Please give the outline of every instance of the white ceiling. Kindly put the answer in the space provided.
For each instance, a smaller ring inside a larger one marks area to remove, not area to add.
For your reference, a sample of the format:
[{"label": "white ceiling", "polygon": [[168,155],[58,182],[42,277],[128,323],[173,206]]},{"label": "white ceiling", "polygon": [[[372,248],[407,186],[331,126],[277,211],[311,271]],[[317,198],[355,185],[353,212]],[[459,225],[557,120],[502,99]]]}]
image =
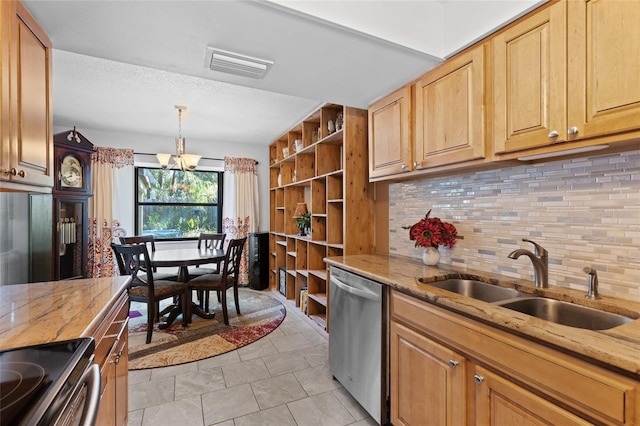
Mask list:
[{"label": "white ceiling", "polygon": [[[53,113],[55,126],[148,134],[177,136],[176,104],[189,106],[183,117],[182,136],[221,142],[267,144],[323,103],[330,102],[365,108],[373,101],[421,74],[451,53],[537,3],[526,0],[486,1],[482,0],[346,1],[90,1],[24,0],[25,5],[44,28],[53,43]],[[203,65],[207,45],[255,57],[271,60],[276,63],[261,81],[212,71]]]}]

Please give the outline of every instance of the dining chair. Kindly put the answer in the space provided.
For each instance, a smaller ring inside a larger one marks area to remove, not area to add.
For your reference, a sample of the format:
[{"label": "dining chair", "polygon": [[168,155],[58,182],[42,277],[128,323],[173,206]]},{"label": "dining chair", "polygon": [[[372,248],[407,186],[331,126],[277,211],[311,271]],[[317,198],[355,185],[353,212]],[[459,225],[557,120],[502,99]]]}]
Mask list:
[{"label": "dining chair", "polygon": [[[205,249],[209,250],[214,249],[223,249],[226,237],[226,233],[200,233],[197,245],[197,249]],[[206,274],[219,273],[221,262],[216,262],[214,268],[203,267],[199,265],[189,269],[189,273],[190,277],[200,276]]]},{"label": "dining chair", "polygon": [[[147,246],[147,251],[150,247],[152,252],[156,251],[154,236],[150,234],[147,235],[125,236],[119,238],[121,244],[143,244]],[[157,268],[153,268],[154,276],[155,280],[177,280],[177,274],[165,273],[158,273]]]},{"label": "dining chair", "polygon": [[[226,296],[228,288],[233,288],[236,311],[239,316],[240,314],[239,300],[238,293],[238,279],[242,253],[247,238],[231,239],[225,254],[225,258],[220,273],[211,274],[207,274],[188,280],[189,294],[193,291],[200,291],[204,292],[215,291],[221,293],[221,301],[223,314],[224,324],[228,325],[227,299]],[[211,313],[209,318],[214,318]],[[208,310],[208,306],[204,309]]]},{"label": "dining chair", "polygon": [[[197,245],[197,249],[223,249],[226,236],[226,233],[200,233]],[[189,278],[197,277],[208,274],[215,274],[220,272],[221,260],[215,263],[213,268],[203,267],[200,265],[194,266],[189,268]],[[209,292],[198,292],[199,305],[201,308],[208,309],[209,303]],[[220,295],[218,292],[218,302],[220,302]]]},{"label": "dining chair", "polygon": [[[111,243],[111,247],[115,255],[120,274],[133,276],[128,290],[129,296],[129,302],[133,301],[147,303],[147,329],[146,344],[151,342],[154,320],[159,320],[158,306],[160,301],[169,298],[179,298],[182,305],[182,312],[188,312],[187,305],[189,301],[187,293],[188,285],[183,282],[168,280],[155,280],[147,249],[146,244],[123,244],[119,245]],[[182,322],[183,326],[187,326],[188,316],[183,314]]]}]

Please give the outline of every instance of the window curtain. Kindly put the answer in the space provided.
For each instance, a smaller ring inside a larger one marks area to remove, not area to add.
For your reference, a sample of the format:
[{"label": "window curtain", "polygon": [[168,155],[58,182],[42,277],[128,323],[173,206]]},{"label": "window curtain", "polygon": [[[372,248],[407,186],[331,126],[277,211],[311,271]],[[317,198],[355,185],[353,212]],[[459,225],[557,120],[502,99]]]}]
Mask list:
[{"label": "window curtain", "polygon": [[133,166],[133,149],[120,149],[95,147],[91,159],[91,184],[93,196],[89,200],[89,207],[88,211],[89,221],[89,233],[87,269],[87,276],[96,278],[113,276],[115,272],[115,266],[110,244],[114,238],[124,234],[118,222],[113,216],[113,193],[114,171],[125,166]]},{"label": "window curtain", "polygon": [[[257,232],[259,228],[259,198],[257,174],[257,165],[255,160],[246,158],[235,158],[225,157],[224,182],[223,231],[229,239],[248,237],[250,233]],[[243,250],[238,284],[245,286],[249,284],[249,278],[248,243]]]}]

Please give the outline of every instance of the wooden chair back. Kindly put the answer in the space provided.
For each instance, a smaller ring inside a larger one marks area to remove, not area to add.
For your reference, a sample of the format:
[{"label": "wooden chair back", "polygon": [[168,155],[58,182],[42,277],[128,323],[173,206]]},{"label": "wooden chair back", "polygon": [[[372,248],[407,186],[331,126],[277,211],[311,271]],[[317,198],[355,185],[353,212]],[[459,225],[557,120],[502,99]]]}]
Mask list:
[{"label": "wooden chair back", "polygon": [[197,246],[200,250],[204,244],[204,249],[222,249],[224,246],[224,242],[226,237],[226,233],[200,233]]},{"label": "wooden chair back", "polygon": [[[155,243],[153,235],[149,234],[148,235],[128,236],[119,237],[121,244],[127,244],[125,245],[134,244],[141,244],[146,246],[148,251],[150,246],[152,252],[156,251]],[[154,272],[157,272],[157,268],[154,268]]]},{"label": "wooden chair back", "polygon": [[111,247],[115,255],[119,270],[120,275],[129,275],[133,277],[132,286],[141,285],[148,286],[149,298],[153,300],[154,286],[153,275],[150,264],[148,251],[145,244],[121,244],[119,245],[111,243]]},{"label": "wooden chair back", "polygon": [[119,237],[121,244],[142,244],[147,245],[147,249],[150,247],[152,252],[156,252],[154,237],[150,235],[127,236]]},{"label": "wooden chair back", "polygon": [[237,286],[242,253],[247,238],[231,239],[230,241],[225,256],[225,260],[222,273],[223,273],[222,279],[228,289],[231,286]]}]

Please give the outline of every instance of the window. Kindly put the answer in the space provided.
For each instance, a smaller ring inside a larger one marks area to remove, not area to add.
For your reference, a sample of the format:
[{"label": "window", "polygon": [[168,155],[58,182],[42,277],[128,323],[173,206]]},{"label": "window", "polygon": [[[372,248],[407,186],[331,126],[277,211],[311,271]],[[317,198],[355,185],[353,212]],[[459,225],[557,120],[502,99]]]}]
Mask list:
[{"label": "window", "polygon": [[137,235],[152,234],[156,239],[169,240],[191,239],[199,237],[200,232],[221,233],[222,221],[222,193],[223,173],[215,171],[194,171],[184,172],[179,170],[136,167],[136,173],[135,226]]}]

